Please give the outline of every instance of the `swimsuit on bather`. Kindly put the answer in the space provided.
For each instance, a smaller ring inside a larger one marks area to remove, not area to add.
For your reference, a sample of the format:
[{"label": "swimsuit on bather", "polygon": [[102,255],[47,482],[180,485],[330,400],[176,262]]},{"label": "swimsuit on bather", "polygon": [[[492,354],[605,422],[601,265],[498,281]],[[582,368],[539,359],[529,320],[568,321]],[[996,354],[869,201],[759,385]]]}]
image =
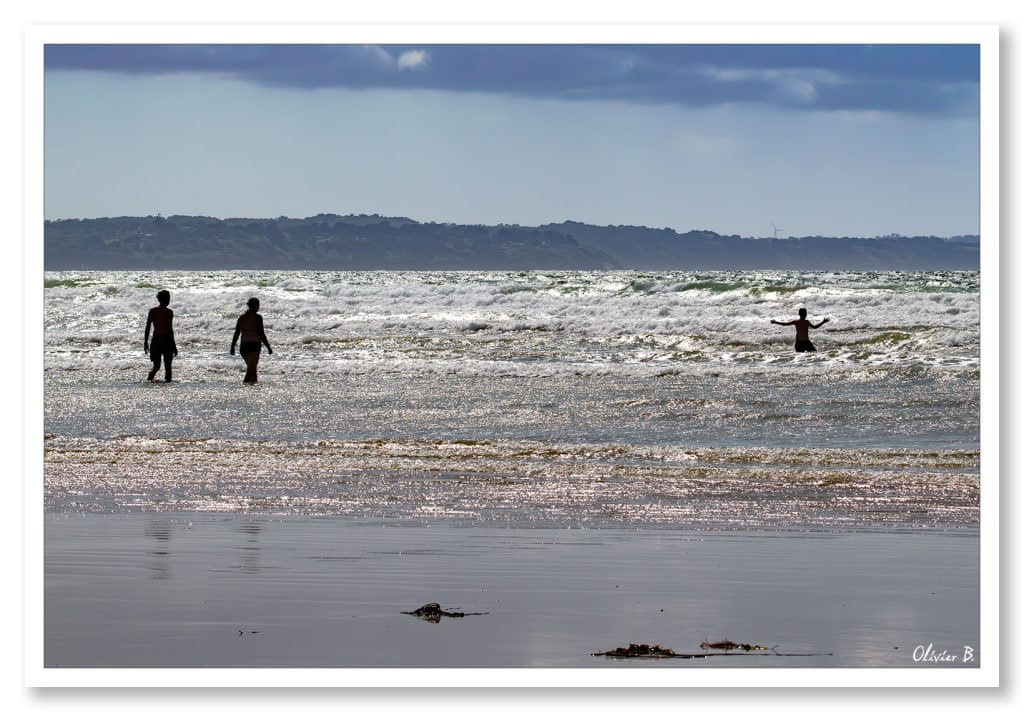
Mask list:
[{"label": "swimsuit on bather", "polygon": [[162,334],[153,334],[150,344],[150,358],[155,363],[160,363],[162,357],[169,359],[173,358],[175,350],[175,344],[173,338]]},{"label": "swimsuit on bather", "polygon": [[795,342],[795,350],[798,352],[815,352],[816,350],[812,342],[808,340],[799,340]]}]

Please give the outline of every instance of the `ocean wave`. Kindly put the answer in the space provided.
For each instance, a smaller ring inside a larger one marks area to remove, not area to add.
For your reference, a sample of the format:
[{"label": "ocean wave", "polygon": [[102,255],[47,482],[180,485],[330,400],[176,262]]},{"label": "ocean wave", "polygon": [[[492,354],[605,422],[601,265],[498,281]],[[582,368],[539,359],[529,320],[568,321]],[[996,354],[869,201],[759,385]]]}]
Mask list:
[{"label": "ocean wave", "polygon": [[[428,362],[472,362],[478,359],[518,371],[524,361],[570,371],[578,364],[681,362],[719,368],[729,364],[802,364],[809,358],[792,353],[793,328],[774,326],[768,320],[792,320],[798,307],[807,306],[813,320],[828,316],[832,321],[812,335],[819,352],[812,358],[828,360],[838,367],[859,362],[885,363],[895,367],[916,364],[937,368],[975,368],[980,350],[980,306],[976,273],[603,273],[407,273],[177,272],[161,273],[64,272],[45,274],[45,364],[59,367],[66,359],[94,355],[97,368],[137,351],[148,308],[153,305],[156,284],[171,289],[178,342],[199,351],[229,342],[236,318],[252,294],[261,296],[268,336],[280,357],[290,362],[325,359],[325,346],[359,343],[365,347],[357,353],[337,351],[333,357],[347,365],[354,357],[368,360],[362,369],[368,372],[401,354]],[[420,342],[425,336],[434,340],[426,350]]]}]

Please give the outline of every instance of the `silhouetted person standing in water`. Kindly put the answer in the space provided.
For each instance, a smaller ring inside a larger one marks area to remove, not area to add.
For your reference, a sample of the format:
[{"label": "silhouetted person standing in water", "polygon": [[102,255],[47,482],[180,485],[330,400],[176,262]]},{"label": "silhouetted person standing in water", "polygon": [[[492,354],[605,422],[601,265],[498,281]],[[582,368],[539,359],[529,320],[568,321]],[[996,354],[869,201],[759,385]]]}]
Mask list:
[{"label": "silhouetted person standing in water", "polygon": [[[162,290],[157,293],[158,306],[151,308],[148,313],[144,337],[144,351],[149,354],[154,366],[147,377],[152,382],[160,366],[162,358],[165,370],[165,381],[169,383],[172,379],[172,359],[178,352],[175,343],[172,323],[173,319],[173,311],[167,307],[170,301],[170,293],[166,290]],[[150,341],[150,331],[152,327],[153,332],[152,341]]]},{"label": "silhouetted person standing in water", "polygon": [[788,322],[780,322],[772,319],[770,323],[778,325],[792,325],[796,327],[796,333],[795,350],[798,352],[815,352],[816,350],[813,344],[809,339],[809,328],[817,329],[830,320],[826,318],[816,325],[806,319],[807,313],[806,308],[799,308],[799,319]]},{"label": "silhouetted person standing in water", "polygon": [[241,335],[240,353],[246,364],[246,372],[243,383],[257,383],[257,368],[260,356],[261,344],[266,346],[269,354],[273,353],[265,333],[262,316],[258,313],[260,304],[258,299],[254,297],[247,301],[248,310],[238,318],[235,329],[230,350],[231,355],[235,355],[235,347]]}]

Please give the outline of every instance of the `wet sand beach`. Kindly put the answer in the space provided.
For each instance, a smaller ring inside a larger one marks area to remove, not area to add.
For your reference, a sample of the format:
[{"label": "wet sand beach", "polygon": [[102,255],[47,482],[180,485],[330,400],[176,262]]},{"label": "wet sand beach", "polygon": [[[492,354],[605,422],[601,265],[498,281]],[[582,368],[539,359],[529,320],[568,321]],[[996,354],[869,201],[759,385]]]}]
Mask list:
[{"label": "wet sand beach", "polygon": [[[979,664],[978,531],[888,532],[792,531],[701,532],[697,530],[561,529],[437,526],[356,518],[164,512],[45,515],[45,666],[49,668],[175,668],[544,667],[634,669],[638,667],[967,667]],[[658,644],[681,653],[699,653],[701,642],[722,640],[776,647],[778,653],[817,653],[808,657],[738,654],[697,659],[616,659],[592,654],[632,643]],[[443,618],[437,623],[402,614],[430,601],[448,610],[488,615]],[[964,662],[965,645],[974,659]]]}]

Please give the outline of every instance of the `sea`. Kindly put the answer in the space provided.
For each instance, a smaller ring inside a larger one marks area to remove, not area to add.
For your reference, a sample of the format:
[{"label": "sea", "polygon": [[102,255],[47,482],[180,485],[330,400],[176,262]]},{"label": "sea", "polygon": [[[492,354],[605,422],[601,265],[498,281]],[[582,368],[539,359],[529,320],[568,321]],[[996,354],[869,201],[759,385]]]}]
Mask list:
[{"label": "sea", "polygon": [[[64,271],[44,273],[44,502],[48,514],[168,512],[333,516],[411,526],[432,525],[519,528],[686,529],[721,531],[917,531],[976,533],[979,525],[980,353],[979,272],[737,272],[535,271],[522,272],[144,271]],[[146,314],[160,289],[170,290],[178,355],[172,383],[146,381],[150,363],[142,348]],[[242,358],[228,354],[235,322],[250,297],[258,296],[273,354],[261,355],[258,384],[244,386]],[[770,323],[795,319],[801,306],[825,326],[811,332],[816,353],[795,353],[794,328]]]}]

